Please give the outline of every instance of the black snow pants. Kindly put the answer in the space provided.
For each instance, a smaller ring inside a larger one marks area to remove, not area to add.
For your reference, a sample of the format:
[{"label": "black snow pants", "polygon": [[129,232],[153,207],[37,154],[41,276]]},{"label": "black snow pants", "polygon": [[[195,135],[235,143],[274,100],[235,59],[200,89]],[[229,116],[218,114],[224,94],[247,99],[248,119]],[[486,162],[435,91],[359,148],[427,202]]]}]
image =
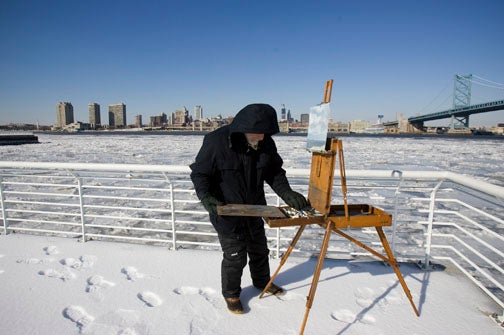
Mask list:
[{"label": "black snow pants", "polygon": [[270,279],[269,256],[269,251],[265,234],[264,227],[252,224],[248,226],[243,235],[238,236],[231,236],[219,234],[219,239],[223,253],[223,259],[221,265],[221,275],[222,293],[225,298],[234,297],[239,297],[241,290],[241,279],[243,270],[247,263],[247,254],[249,259],[249,267],[253,286],[261,290],[265,287]]}]

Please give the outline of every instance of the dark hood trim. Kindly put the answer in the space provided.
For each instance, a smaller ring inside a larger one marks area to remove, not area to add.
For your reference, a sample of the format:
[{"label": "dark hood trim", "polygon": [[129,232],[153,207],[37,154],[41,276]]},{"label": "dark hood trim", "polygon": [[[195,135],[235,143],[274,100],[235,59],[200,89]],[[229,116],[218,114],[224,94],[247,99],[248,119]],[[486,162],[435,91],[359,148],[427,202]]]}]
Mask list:
[{"label": "dark hood trim", "polygon": [[250,104],[241,109],[234,118],[232,123],[230,125],[230,133],[240,132],[243,133],[249,133],[273,135],[279,132],[277,116],[276,110],[268,104],[257,103],[255,104]]}]

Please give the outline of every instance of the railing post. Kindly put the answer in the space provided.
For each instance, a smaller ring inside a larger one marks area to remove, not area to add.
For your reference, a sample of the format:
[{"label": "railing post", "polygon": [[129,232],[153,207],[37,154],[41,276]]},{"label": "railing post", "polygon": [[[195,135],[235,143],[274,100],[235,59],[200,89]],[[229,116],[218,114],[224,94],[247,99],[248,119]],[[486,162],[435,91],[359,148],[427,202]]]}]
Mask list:
[{"label": "railing post", "polygon": [[174,193],[173,188],[173,184],[170,179],[166,174],[167,173],[163,172],[163,175],[165,179],[168,184],[170,192],[170,200],[171,218],[172,238],[172,246],[173,250],[177,250],[176,230],[175,205]]},{"label": "railing post", "polygon": [[86,242],[86,238],[85,219],[84,206],[83,195],[82,178],[78,177],[76,178],[77,182],[79,198],[80,215],[81,219],[82,242]]},{"label": "railing post", "polygon": [[[280,258],[280,244],[281,238],[280,240],[281,234],[281,232],[280,227],[277,227],[276,230],[276,258]],[[277,194],[277,207],[281,206],[280,205],[280,198]]]},{"label": "railing post", "polygon": [[425,262],[424,267],[425,269],[429,269],[430,267],[431,249],[432,237],[433,223],[434,219],[435,201],[436,194],[439,188],[444,181],[445,180],[441,180],[434,188],[430,196],[429,213],[428,222],[428,226],[426,240]]},{"label": "railing post", "polygon": [[4,194],[3,183],[3,179],[0,175],[0,195],[1,205],[2,215],[4,227],[4,234],[6,235],[9,233],[8,232],[7,225],[8,227],[7,220],[7,214],[5,198]]},{"label": "railing post", "polygon": [[398,213],[398,197],[400,193],[400,188],[403,181],[402,175],[402,171],[397,170],[393,170],[391,174],[392,177],[397,176],[400,178],[397,186],[395,191],[394,202],[394,213],[392,218],[393,222],[392,227],[392,238],[391,242],[392,252],[395,258],[396,245],[395,244],[397,219]]},{"label": "railing post", "polygon": [[173,250],[177,250],[176,230],[175,205],[173,188],[173,184],[168,180],[169,184],[170,194],[171,217],[172,233],[172,246]]}]

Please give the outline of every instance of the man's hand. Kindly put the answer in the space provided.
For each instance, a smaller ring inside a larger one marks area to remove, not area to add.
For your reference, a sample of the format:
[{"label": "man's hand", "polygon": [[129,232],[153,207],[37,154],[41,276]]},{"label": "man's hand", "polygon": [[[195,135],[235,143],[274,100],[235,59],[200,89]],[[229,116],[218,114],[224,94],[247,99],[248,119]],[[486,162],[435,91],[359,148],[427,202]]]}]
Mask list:
[{"label": "man's hand", "polygon": [[221,205],[223,205],[223,203],[214,197],[208,194],[201,199],[201,202],[207,211],[211,214],[217,214],[217,210],[216,206]]},{"label": "man's hand", "polygon": [[306,198],[301,194],[292,190],[289,190],[284,193],[281,197],[285,202],[288,206],[292,207],[298,210],[301,210],[309,206],[308,205]]}]

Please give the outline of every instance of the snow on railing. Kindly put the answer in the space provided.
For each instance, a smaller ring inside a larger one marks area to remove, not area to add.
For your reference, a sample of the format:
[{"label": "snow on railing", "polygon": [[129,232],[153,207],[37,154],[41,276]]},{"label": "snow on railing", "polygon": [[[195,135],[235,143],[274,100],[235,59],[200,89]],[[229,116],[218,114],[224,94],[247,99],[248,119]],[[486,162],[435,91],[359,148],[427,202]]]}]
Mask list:
[{"label": "snow on railing", "polygon": [[[182,248],[219,249],[218,239],[205,211],[195,195],[187,166],[29,162],[0,162],[1,233],[21,232],[76,237],[84,242],[90,240],[114,240],[165,245],[174,250]],[[382,208],[393,215],[393,226],[385,231],[390,237],[394,253],[399,260],[417,262],[427,269],[433,260],[451,262],[467,275],[504,309],[504,271],[502,267],[504,244],[504,188],[466,176],[445,171],[346,170],[349,203],[364,203]],[[317,254],[321,243],[320,228],[308,226],[296,246],[295,253],[307,255]],[[272,255],[278,256],[288,247],[296,228],[266,229]],[[367,254],[346,240],[335,236],[329,246],[328,257],[355,257]],[[309,169],[287,169],[288,176],[294,189],[306,195],[309,173]],[[373,229],[352,230],[360,240],[377,247],[381,245]],[[339,178],[335,178],[333,204],[341,203]],[[278,206],[283,202],[267,187],[267,202]]]}]

